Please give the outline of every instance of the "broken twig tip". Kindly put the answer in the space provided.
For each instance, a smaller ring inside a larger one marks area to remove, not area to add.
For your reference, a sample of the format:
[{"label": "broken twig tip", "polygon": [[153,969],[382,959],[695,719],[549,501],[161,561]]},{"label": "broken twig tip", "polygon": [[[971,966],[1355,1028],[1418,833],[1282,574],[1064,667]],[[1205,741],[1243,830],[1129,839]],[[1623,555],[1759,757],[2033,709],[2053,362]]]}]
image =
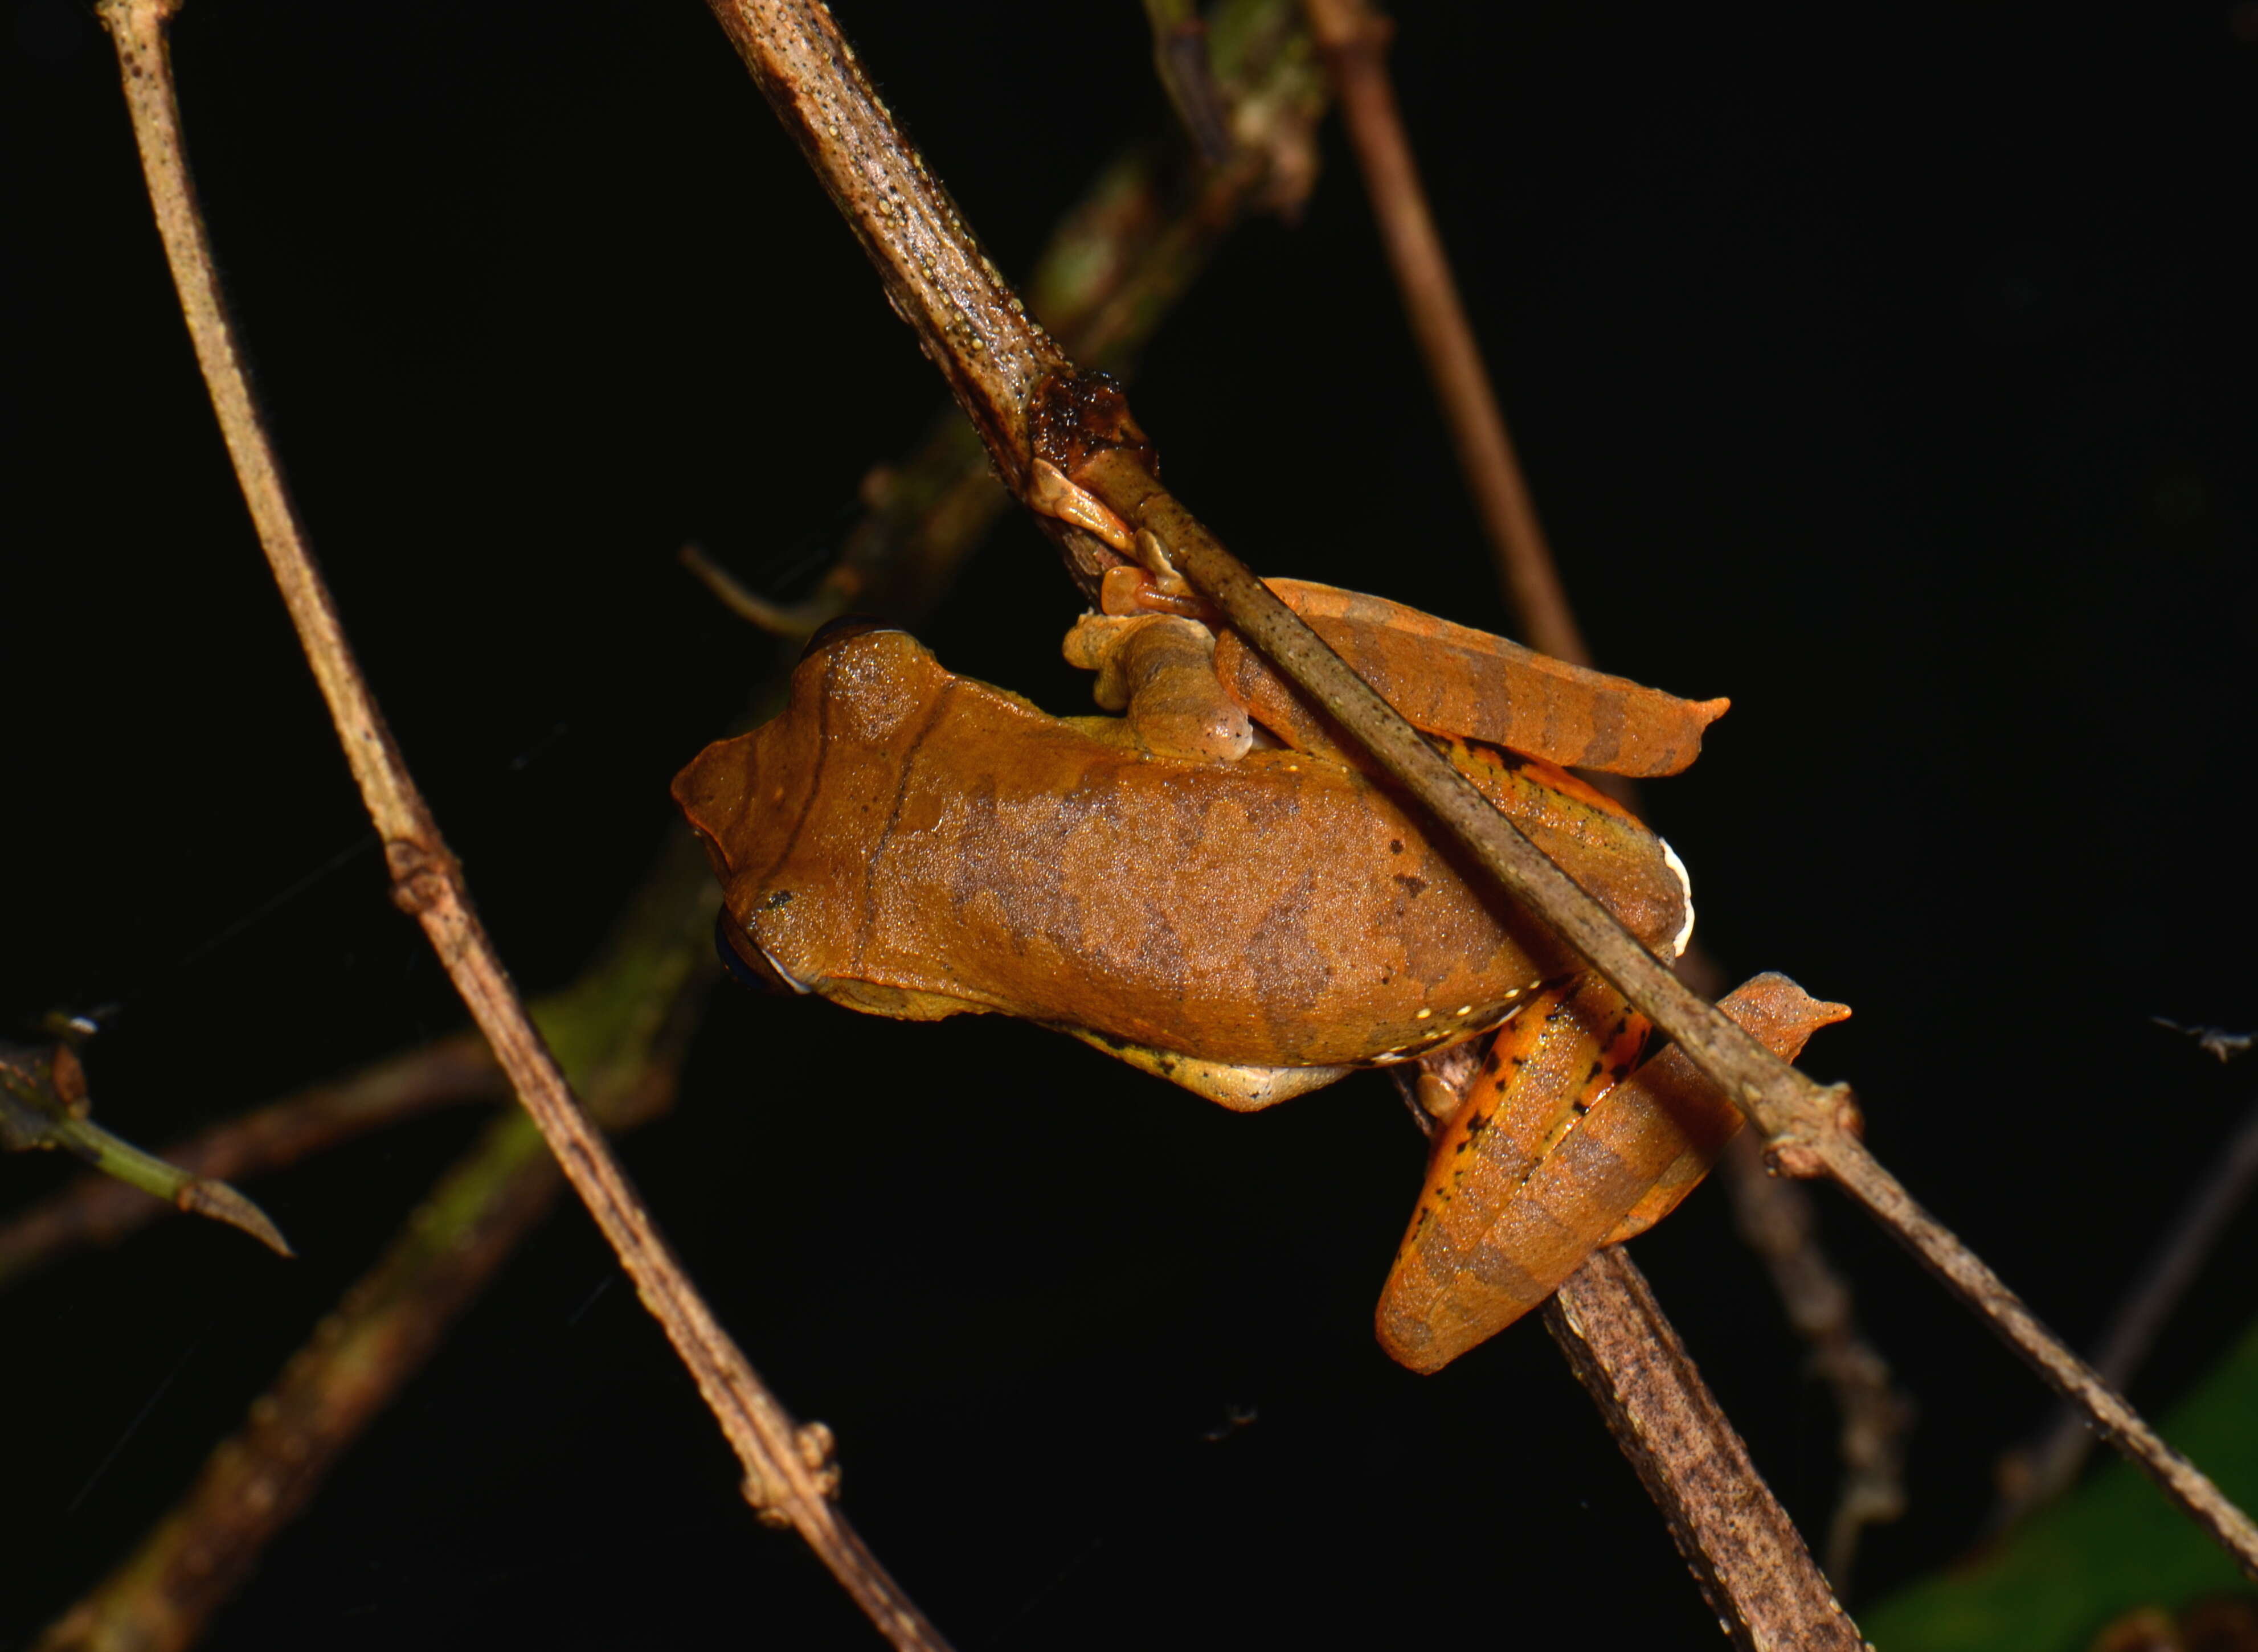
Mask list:
[{"label": "broken twig tip", "polygon": [[272,1219],[255,1203],[225,1182],[195,1177],[181,1184],[174,1202],[182,1211],[220,1221],[253,1237],[279,1256],[295,1258],[295,1252]]}]

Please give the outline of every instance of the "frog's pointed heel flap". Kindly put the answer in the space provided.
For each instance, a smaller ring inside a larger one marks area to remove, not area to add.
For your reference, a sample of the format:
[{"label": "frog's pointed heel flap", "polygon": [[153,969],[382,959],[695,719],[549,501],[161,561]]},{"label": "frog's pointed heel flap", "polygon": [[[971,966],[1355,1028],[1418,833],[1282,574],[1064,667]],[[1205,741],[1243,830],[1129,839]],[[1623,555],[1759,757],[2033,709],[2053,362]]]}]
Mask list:
[{"label": "frog's pointed heel flap", "polygon": [[[1434,1140],[1426,1186],[1378,1306],[1376,1332],[1389,1357],[1422,1373],[1438,1370],[1542,1302],[1594,1249],[1644,1230],[1697,1186],[1742,1117],[1678,1049],[1666,1051],[1621,1083],[1601,1084],[1622,1037],[1615,1032],[1612,989],[1588,980],[1573,991],[1555,988],[1506,1027],[1466,1102]],[[1847,1007],[1813,999],[1787,977],[1767,973],[1735,989],[1718,1007],[1784,1060],[1794,1060],[1813,1032],[1849,1016]]]}]

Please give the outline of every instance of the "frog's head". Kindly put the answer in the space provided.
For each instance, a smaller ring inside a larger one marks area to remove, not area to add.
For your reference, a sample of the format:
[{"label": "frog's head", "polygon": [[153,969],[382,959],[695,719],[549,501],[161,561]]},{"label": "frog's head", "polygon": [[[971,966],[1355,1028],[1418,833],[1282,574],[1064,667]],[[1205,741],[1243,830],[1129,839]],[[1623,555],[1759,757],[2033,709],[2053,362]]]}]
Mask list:
[{"label": "frog's head", "polygon": [[872,819],[871,805],[894,785],[905,752],[948,677],[927,650],[905,634],[866,620],[836,620],[814,635],[792,673],[784,711],[750,733],[709,745],[675,777],[671,791],[724,886],[726,908],[716,933],[725,963],[737,978],[772,990],[806,991],[826,978],[842,918],[832,895],[857,887],[850,872],[867,851],[856,831]]}]

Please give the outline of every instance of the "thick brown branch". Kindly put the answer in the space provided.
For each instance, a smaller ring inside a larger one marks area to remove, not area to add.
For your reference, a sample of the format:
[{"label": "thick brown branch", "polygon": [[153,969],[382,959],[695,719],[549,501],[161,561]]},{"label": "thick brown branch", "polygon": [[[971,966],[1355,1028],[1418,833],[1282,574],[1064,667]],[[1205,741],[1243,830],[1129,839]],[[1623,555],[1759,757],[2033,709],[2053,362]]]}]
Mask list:
[{"label": "thick brown branch", "polygon": [[800,1427],[767,1390],[692,1287],[600,1135],[579,1107],[526,1010],[470,902],[459,869],[395,747],[348,643],[333,602],[311,558],[241,365],[185,160],[165,32],[173,0],[103,0],[98,11],[112,35],[153,208],[202,372],[262,544],[385,848],[398,904],[417,918],[528,1111],[692,1376],[742,1463],[748,1499],[792,1524],[882,1631],[901,1647],[938,1647],[940,1636],[870,1556],[830,1501],[824,1465]]},{"label": "thick brown branch", "polygon": [[[1075,359],[1124,375],[1202,269],[1220,238],[1251,211],[1296,211],[1315,179],[1315,128],[1324,106],[1323,79],[1301,31],[1296,0],[1225,0],[1208,18],[1203,45],[1225,96],[1232,143],[1228,160],[1184,180],[1172,145],[1156,138],[1133,145],[1109,163],[1054,231],[1025,284],[1027,307]],[[839,559],[817,589],[801,602],[779,605],[748,590],[694,547],[685,549],[683,561],[742,617],[779,635],[804,637],[850,608],[912,624],[1012,500],[976,432],[953,406],[941,412],[913,453],[870,472],[863,485],[864,513],[844,536]]]},{"label": "thick brown branch", "polygon": [[765,0],[761,4],[716,2],[712,7],[766,97],[878,267],[890,301],[947,379],[1015,494],[1025,488],[1028,452],[1027,409],[1040,379],[1066,365],[1065,358],[982,250],[945,188],[901,134],[825,6],[814,0]]},{"label": "thick brown branch", "polygon": [[1592,662],[1559,578],[1412,157],[1384,57],[1393,25],[1363,0],[1303,0],[1312,34],[1326,60],[1344,124],[1356,152],[1371,206],[1407,315],[1446,422],[1466,486],[1493,549],[1503,595],[1527,642],[1540,651],[1582,665]]},{"label": "thick brown branch", "polygon": [[1749,1652],[1811,1648],[1857,1652],[1865,1643],[1836,1599],[1785,1511],[1772,1495],[1636,1266],[1621,1246],[1596,1252],[1562,1285],[1544,1311],[1545,1323],[1665,1519],[1672,1538],[1729,1637]]}]

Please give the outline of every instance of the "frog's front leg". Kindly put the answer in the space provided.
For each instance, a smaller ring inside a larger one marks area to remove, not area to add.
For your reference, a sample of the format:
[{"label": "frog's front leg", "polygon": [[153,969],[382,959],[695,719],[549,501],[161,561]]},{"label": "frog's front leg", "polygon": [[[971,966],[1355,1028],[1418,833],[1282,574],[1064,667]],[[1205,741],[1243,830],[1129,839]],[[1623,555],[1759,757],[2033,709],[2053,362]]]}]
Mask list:
[{"label": "frog's front leg", "polygon": [[1215,672],[1215,637],[1205,626],[1189,619],[1162,615],[1125,616],[1084,615],[1065,639],[1064,654],[1070,664],[1098,673],[1093,696],[1104,709],[1125,712],[1129,727],[1141,747],[1157,755],[1205,761],[1237,761],[1252,747],[1252,730],[1246,711],[1226,693]]},{"label": "frog's front leg", "polygon": [[[1461,1106],[1434,1138],[1426,1186],[1383,1293],[1375,1322],[1380,1341],[1393,1358],[1422,1372],[1437,1370],[1542,1302],[1595,1249],[1644,1230],[1695,1186],[1739,1122],[1739,1114],[1676,1048],[1620,1082],[1644,1030],[1612,988],[1594,976],[1549,988],[1502,1031]],[[1793,1060],[1812,1032],[1850,1013],[1843,1005],[1816,1002],[1783,975],[1760,975],[1722,1000],[1718,1007],[1785,1060]]]}]

